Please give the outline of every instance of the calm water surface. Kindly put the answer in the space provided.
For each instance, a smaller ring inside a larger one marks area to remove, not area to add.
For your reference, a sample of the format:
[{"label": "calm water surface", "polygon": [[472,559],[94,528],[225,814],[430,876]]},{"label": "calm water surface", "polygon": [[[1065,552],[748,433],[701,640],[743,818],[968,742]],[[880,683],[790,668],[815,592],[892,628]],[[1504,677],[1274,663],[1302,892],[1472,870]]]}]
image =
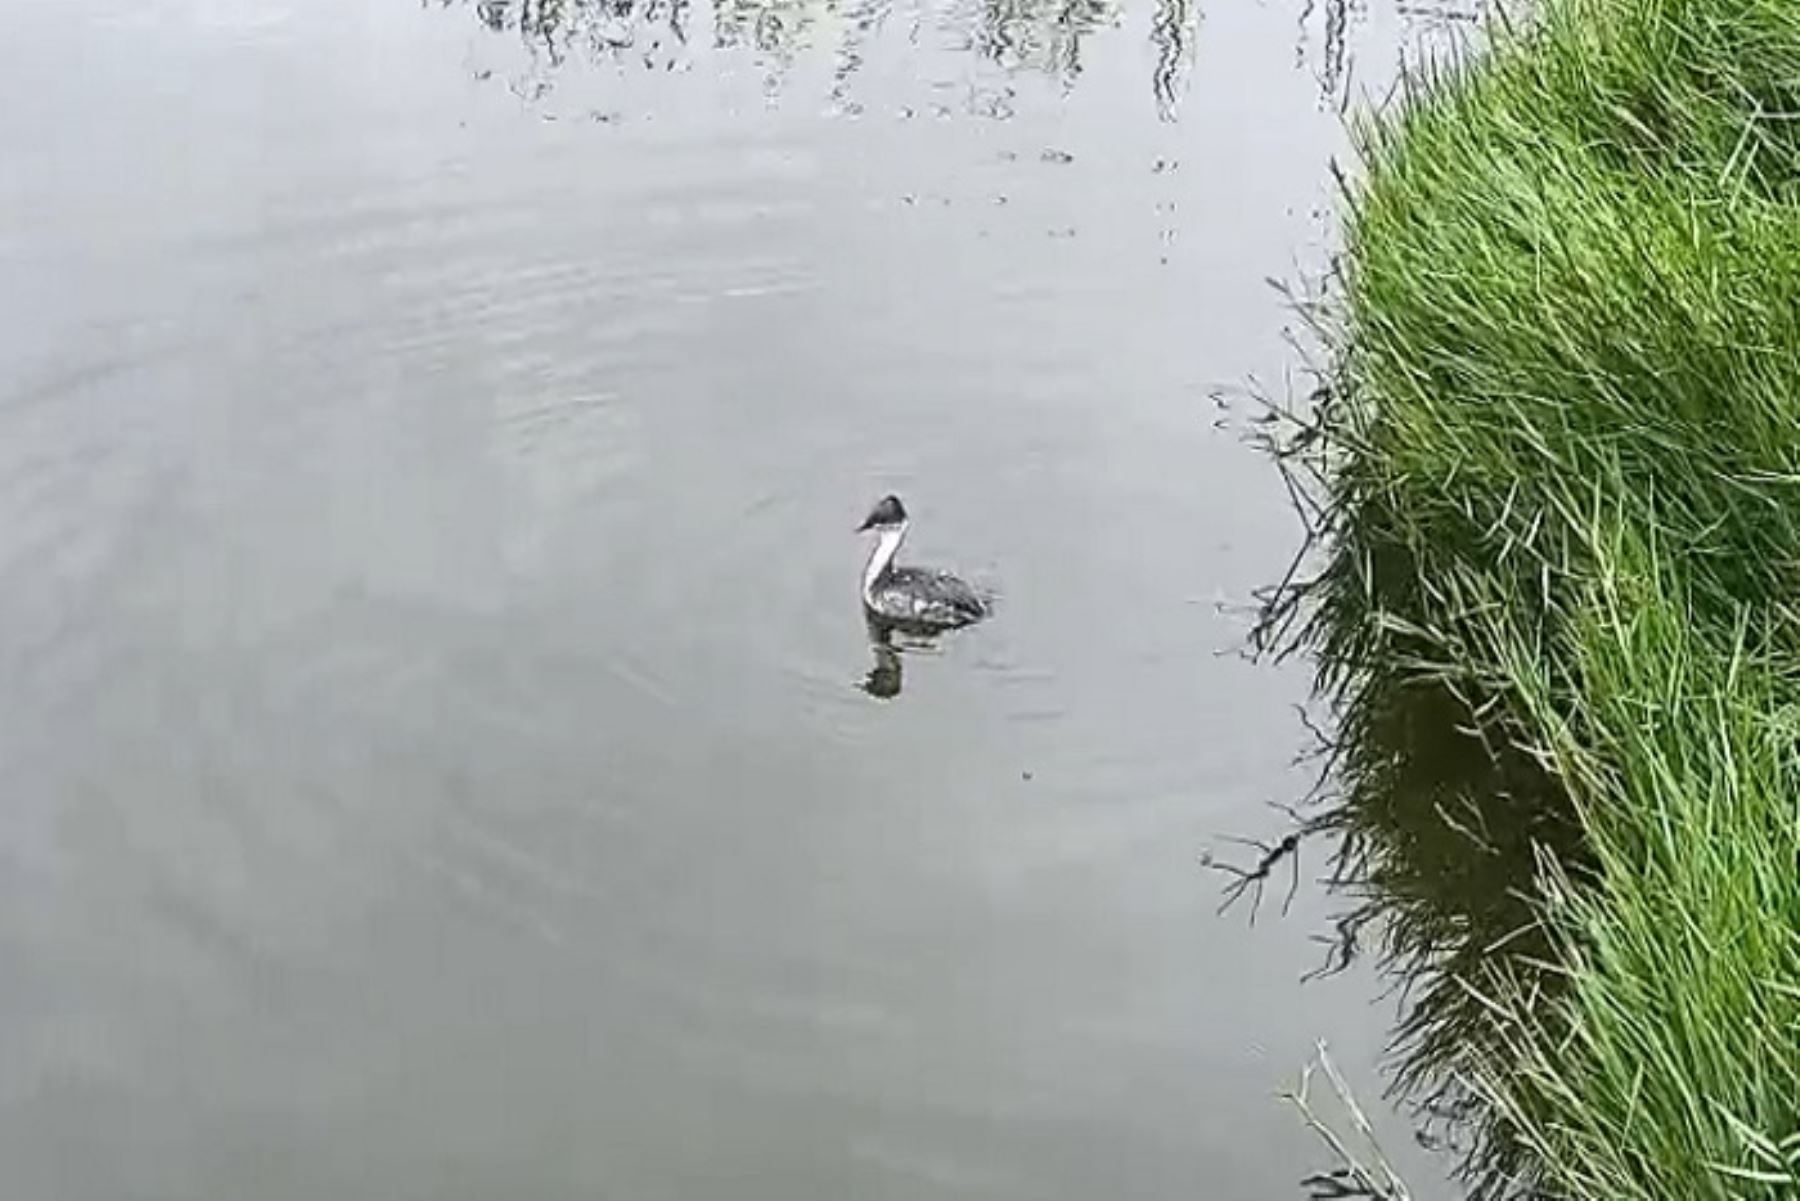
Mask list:
[{"label": "calm water surface", "polygon": [[[1291,371],[1280,299],[1264,282],[1320,262],[1340,97],[1388,78],[1408,28],[1397,14],[1288,3],[720,0],[718,6],[199,0],[14,2],[0,63],[0,911],[0,1152],[12,1201],[409,1199],[1286,1198],[1321,1155],[1274,1095],[1323,1036],[1370,1093],[1389,1011],[1362,974],[1299,987],[1328,904],[1307,888],[1286,922],[1215,917],[1219,881],[1196,862],[1221,834],[1280,831],[1265,803],[1298,795],[1304,675],[1244,663],[1242,603],[1281,573],[1300,536],[1277,477],[1208,400],[1212,388]],[[912,553],[996,584],[1000,617],[902,661],[899,695],[880,701],[859,688],[875,662],[856,604],[857,520],[888,489],[914,508]]]}]

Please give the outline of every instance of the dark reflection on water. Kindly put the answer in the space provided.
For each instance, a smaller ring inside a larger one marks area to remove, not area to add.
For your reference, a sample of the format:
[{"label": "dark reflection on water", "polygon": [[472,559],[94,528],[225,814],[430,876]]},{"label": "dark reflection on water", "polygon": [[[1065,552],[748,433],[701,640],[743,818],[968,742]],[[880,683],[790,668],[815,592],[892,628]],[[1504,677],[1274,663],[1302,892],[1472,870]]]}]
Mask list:
[{"label": "dark reflection on water", "polygon": [[[767,71],[772,90],[805,50],[833,49],[836,69],[833,96],[850,113],[861,109],[848,95],[849,85],[865,61],[865,45],[891,21],[903,22],[909,43],[929,36],[935,45],[960,49],[1003,73],[1045,76],[1066,92],[1084,75],[1087,45],[1096,35],[1121,25],[1125,11],[1116,0],[952,0],[936,8],[909,7],[898,12],[891,0],[719,0],[697,13],[688,0],[481,0],[472,7],[481,23],[493,32],[514,34],[539,66],[550,72],[575,60],[670,71],[688,68],[696,46],[752,52]],[[1176,117],[1194,59],[1200,11],[1196,0],[1155,0],[1149,38],[1154,57],[1149,83],[1158,112],[1165,120]],[[998,118],[1012,115],[1005,92],[975,94],[969,111]],[[465,0],[440,0],[445,7],[459,7]],[[536,86],[548,90],[549,79],[539,78]]]},{"label": "dark reflection on water", "polygon": [[[1416,665],[1371,655],[1362,625],[1345,623],[1334,560],[1317,577],[1291,576],[1268,592],[1254,643],[1279,657],[1298,651],[1314,655],[1319,690],[1336,706],[1330,730],[1313,729],[1322,763],[1312,811],[1292,811],[1296,824],[1280,851],[1295,855],[1305,839],[1328,843],[1332,863],[1325,882],[1347,906],[1317,939],[1326,950],[1313,978],[1345,973],[1369,953],[1401,1001],[1389,1049],[1389,1093],[1413,1111],[1420,1143],[1453,1152],[1458,1177],[1476,1199],[1513,1197],[1530,1163],[1505,1116],[1488,1108],[1473,1083],[1507,1062],[1509,1032],[1494,997],[1536,997],[1550,1002],[1562,985],[1557,950],[1543,920],[1561,880],[1580,879],[1586,870],[1579,818],[1564,786],[1508,733],[1502,705],[1493,696],[1471,695]],[[1325,501],[1326,453],[1312,424],[1303,419],[1266,444],[1287,474],[1311,534],[1296,568],[1329,541],[1332,557],[1347,554],[1337,543],[1358,544],[1356,531]],[[1241,880],[1264,878],[1282,855],[1271,849],[1263,862],[1225,869]],[[1358,613],[1373,628],[1379,615]],[[1314,398],[1331,404],[1328,388]]]},{"label": "dark reflection on water", "polygon": [[1320,43],[1318,74],[1322,95],[1341,99],[1345,94],[1344,84],[1348,59],[1348,32],[1352,15],[1363,8],[1354,0],[1306,0],[1299,15],[1300,45],[1297,55],[1301,62],[1305,61],[1309,27],[1316,17],[1320,25]]},{"label": "dark reflection on water", "polygon": [[882,701],[897,698],[903,689],[904,677],[903,657],[910,655],[937,655],[943,651],[943,638],[958,636],[954,633],[940,635],[912,631],[877,619],[865,612],[865,624],[872,664],[857,686],[868,695]]},{"label": "dark reflection on water", "polygon": [[903,687],[903,667],[899,652],[886,632],[871,628],[870,650],[873,657],[873,663],[860,686],[870,696],[883,701],[899,696]]},{"label": "dark reflection on water", "polygon": [[860,686],[869,696],[882,700],[894,699],[903,689],[903,666],[901,656],[904,650],[927,648],[929,643],[908,645],[904,633],[866,613],[865,621],[870,651],[873,661]]},{"label": "dark reflection on water", "polygon": [[1414,62],[1440,59],[1461,53],[1493,10],[1492,0],[1442,0],[1396,6],[1393,10],[1361,0],[1301,0],[1296,15],[1296,64],[1311,71],[1317,83],[1320,102],[1344,111],[1363,93],[1356,80],[1359,61],[1369,87],[1379,96],[1388,88],[1395,71],[1383,65],[1372,64],[1357,53],[1361,32],[1384,17],[1399,19],[1400,35],[1396,40],[1406,58]]},{"label": "dark reflection on water", "polygon": [[1325,973],[1345,969],[1363,946],[1371,947],[1404,999],[1393,1043],[1393,1089],[1418,1108],[1427,1137],[1458,1145],[1470,1183],[1495,1185],[1516,1154],[1504,1128],[1484,1124],[1464,1073],[1475,1063],[1494,1063],[1504,1052],[1487,997],[1504,987],[1551,993],[1559,978],[1547,969],[1553,950],[1541,922],[1544,864],[1580,871],[1580,833],[1565,793],[1536,760],[1515,748],[1482,738],[1468,703],[1445,688],[1393,681],[1364,693],[1339,736],[1338,791],[1314,820],[1312,829],[1335,840],[1332,885],[1353,902],[1326,942]]},{"label": "dark reflection on water", "polygon": [[1083,72],[1083,44],[1097,31],[1117,23],[1119,8],[1108,0],[982,0],[975,14],[972,47],[981,57],[1009,71],[1037,70],[1059,81],[1065,88],[1073,86]]},{"label": "dark reflection on water", "polygon": [[1150,36],[1156,51],[1156,63],[1151,80],[1159,114],[1165,120],[1173,120],[1178,114],[1181,97],[1185,90],[1187,74],[1193,64],[1195,35],[1199,14],[1195,0],[1158,0]]},{"label": "dark reflection on water", "polygon": [[[870,44],[893,24],[915,48],[928,40],[933,48],[960,50],[1004,76],[1038,76],[1067,93],[1084,75],[1091,41],[1126,24],[1129,7],[1116,0],[789,0],[718,0],[697,7],[692,0],[475,0],[426,0],[448,8],[471,7],[485,28],[516,37],[534,64],[527,81],[514,89],[534,100],[551,91],[555,71],[574,62],[669,72],[690,70],[704,50],[750,53],[765,72],[765,90],[773,95],[808,51],[828,51],[834,61],[832,99],[841,113],[860,114],[864,105],[852,95],[854,79],[865,65]],[[1440,3],[1372,7],[1368,0],[1297,0],[1295,62],[1313,74],[1321,103],[1344,111],[1359,93],[1355,70],[1358,43],[1372,24],[1378,41],[1406,46],[1416,59],[1459,53],[1491,12],[1491,0],[1444,0]],[[1198,0],[1150,0],[1147,31],[1150,92],[1159,118],[1177,120],[1195,61],[1204,12]],[[1004,119],[1013,115],[1014,98],[1005,84],[997,88],[972,88],[963,105],[970,114]],[[1363,65],[1378,90],[1394,71],[1391,64]],[[1397,30],[1380,27],[1397,19]]]},{"label": "dark reflection on water", "polygon": [[[635,63],[649,69],[668,69],[681,60],[689,42],[690,0],[489,0],[482,0],[472,6],[479,21],[495,33],[513,33],[549,66],[561,66],[573,55]],[[720,9],[742,14],[747,5],[728,0],[720,0]],[[777,45],[773,36],[780,23],[773,17],[764,28],[773,50]],[[461,7],[465,0],[442,0],[444,7]]]}]

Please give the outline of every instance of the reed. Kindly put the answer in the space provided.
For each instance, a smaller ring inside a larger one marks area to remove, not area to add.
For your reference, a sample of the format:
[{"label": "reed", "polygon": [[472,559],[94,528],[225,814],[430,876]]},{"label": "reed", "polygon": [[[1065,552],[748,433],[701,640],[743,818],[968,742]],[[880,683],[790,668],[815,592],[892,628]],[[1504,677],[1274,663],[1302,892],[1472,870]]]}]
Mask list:
[{"label": "reed", "polygon": [[[1479,1137],[1469,1165],[1477,1193],[1609,1201],[1800,1196],[1800,628],[1800,141],[1800,5],[1790,0],[1541,0],[1526,22],[1496,23],[1478,55],[1415,70],[1399,98],[1357,128],[1363,167],[1347,190],[1346,245],[1335,298],[1319,317],[1333,358],[1323,391],[1285,451],[1289,468],[1310,473],[1324,555],[1317,574],[1284,590],[1271,614],[1315,659],[1336,712],[1337,823],[1363,880],[1418,889],[1421,836],[1398,837],[1377,810],[1397,807],[1444,838],[1482,839],[1458,814],[1475,805],[1528,809],[1505,906],[1439,927],[1428,917],[1430,896],[1378,900],[1392,954],[1455,968],[1409,1036],[1431,1050],[1429,1074],[1475,1104]],[[1454,755],[1416,737],[1422,712],[1462,742]]]}]

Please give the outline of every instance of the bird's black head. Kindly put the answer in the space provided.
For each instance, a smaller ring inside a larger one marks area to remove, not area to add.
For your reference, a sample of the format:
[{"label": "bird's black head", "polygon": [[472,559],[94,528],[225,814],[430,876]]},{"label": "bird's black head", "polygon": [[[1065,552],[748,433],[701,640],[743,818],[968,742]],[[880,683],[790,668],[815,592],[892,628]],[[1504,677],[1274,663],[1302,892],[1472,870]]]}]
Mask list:
[{"label": "bird's black head", "polygon": [[890,494],[879,501],[859,527],[857,532],[888,528],[900,525],[908,520],[906,510],[898,497]]}]

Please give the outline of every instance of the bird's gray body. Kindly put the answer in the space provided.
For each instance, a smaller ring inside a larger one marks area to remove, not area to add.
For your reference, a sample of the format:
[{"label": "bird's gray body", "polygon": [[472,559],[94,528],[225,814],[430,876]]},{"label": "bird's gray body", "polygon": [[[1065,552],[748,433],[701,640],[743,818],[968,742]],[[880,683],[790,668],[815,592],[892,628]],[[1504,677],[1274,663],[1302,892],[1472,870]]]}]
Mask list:
[{"label": "bird's gray body", "polygon": [[972,586],[951,573],[920,568],[900,567],[888,569],[864,594],[865,605],[876,618],[896,625],[936,629],[950,629],[970,624],[988,615],[990,605]]}]

